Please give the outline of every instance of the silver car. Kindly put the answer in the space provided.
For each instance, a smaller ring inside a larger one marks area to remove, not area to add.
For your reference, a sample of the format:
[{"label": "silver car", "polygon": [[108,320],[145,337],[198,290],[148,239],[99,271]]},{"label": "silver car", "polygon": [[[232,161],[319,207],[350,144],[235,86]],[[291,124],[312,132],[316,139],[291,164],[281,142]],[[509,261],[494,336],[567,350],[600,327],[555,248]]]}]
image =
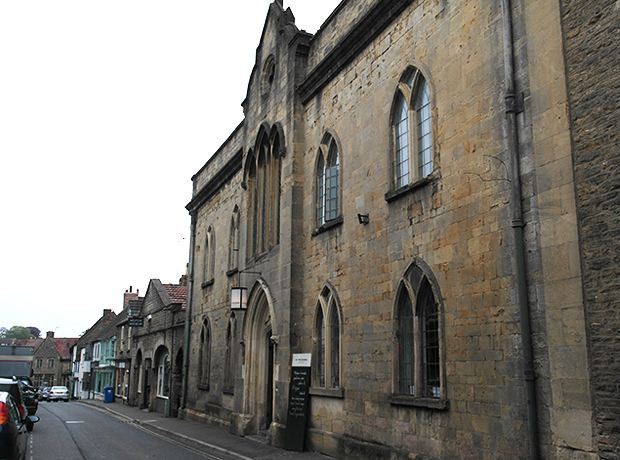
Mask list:
[{"label": "silver car", "polygon": [[70,397],[68,388],[65,386],[53,386],[50,390],[48,396],[48,401],[56,401],[63,400],[68,403]]}]

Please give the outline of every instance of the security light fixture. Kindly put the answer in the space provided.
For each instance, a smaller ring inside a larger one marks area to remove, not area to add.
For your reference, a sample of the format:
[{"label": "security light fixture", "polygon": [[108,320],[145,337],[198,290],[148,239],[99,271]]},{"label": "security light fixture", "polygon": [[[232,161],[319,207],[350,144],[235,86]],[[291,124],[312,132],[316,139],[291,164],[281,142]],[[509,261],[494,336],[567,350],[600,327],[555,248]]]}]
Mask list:
[{"label": "security light fixture", "polygon": [[360,214],[358,213],[357,215],[359,223],[365,225],[369,223],[369,214]]}]

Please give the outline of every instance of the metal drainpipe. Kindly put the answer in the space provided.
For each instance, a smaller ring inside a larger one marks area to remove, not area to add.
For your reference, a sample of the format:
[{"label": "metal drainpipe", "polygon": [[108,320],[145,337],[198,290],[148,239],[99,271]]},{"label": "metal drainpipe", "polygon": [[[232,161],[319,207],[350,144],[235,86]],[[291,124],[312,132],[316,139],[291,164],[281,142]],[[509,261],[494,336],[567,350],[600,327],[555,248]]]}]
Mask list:
[{"label": "metal drainpipe", "polygon": [[192,212],[191,217],[190,253],[189,256],[189,272],[187,289],[186,308],[185,331],[185,349],[183,367],[182,398],[181,408],[185,409],[186,405],[188,384],[189,364],[190,336],[190,332],[192,309],[192,299],[194,271],[194,254],[195,244],[196,222],[196,215]]},{"label": "metal drainpipe", "polygon": [[511,16],[511,0],[502,0],[503,46],[504,55],[506,116],[505,133],[507,146],[510,158],[511,210],[513,236],[515,245],[514,252],[517,276],[517,293],[519,308],[523,355],[525,388],[526,389],[530,458],[536,460],[540,459],[538,431],[537,402],[535,383],[535,376],[530,319],[530,312],[528,300],[523,233],[524,222],[522,214],[520,168],[519,162],[520,156],[517,132],[515,86],[514,82],[512,21]]}]

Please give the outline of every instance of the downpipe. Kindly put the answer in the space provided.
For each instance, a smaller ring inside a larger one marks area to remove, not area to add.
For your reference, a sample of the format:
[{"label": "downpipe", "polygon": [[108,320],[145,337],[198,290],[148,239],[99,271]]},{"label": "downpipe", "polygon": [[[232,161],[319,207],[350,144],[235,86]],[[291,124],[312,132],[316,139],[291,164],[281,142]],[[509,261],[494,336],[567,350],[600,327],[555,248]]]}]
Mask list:
[{"label": "downpipe", "polygon": [[196,215],[192,212],[191,217],[190,252],[189,257],[189,268],[186,304],[185,333],[185,342],[184,344],[185,352],[183,356],[183,369],[182,392],[181,408],[185,410],[187,399],[188,388],[189,368],[190,334],[191,321],[192,315],[192,299],[194,275],[194,254],[195,246],[196,224]]},{"label": "downpipe", "polygon": [[505,78],[505,101],[506,105],[505,128],[506,143],[509,155],[511,194],[511,224],[514,241],[514,256],[516,265],[517,283],[517,298],[519,310],[523,356],[524,375],[527,409],[530,456],[531,460],[540,460],[538,425],[537,398],[535,383],[535,375],[527,284],[523,230],[525,224],[523,220],[520,172],[520,155],[517,131],[517,108],[514,77],[514,61],[511,7],[511,0],[501,0],[502,12],[504,62]]}]

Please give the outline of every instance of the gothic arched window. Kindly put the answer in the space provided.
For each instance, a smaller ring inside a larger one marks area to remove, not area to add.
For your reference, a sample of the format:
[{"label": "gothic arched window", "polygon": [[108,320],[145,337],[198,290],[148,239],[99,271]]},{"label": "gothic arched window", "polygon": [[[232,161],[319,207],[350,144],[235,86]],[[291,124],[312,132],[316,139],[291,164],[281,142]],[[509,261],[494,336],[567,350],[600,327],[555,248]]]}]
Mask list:
[{"label": "gothic arched window", "polygon": [[442,382],[443,376],[443,366],[441,356],[441,342],[440,311],[438,299],[438,287],[434,284],[434,278],[428,268],[418,260],[407,271],[401,282],[398,290],[395,309],[396,343],[398,353],[397,358],[398,363],[396,384],[397,394],[419,398],[442,398],[445,393]]},{"label": "gothic arched window", "polygon": [[337,218],[340,214],[340,161],[338,147],[336,141],[330,134],[326,134],[319,148],[317,163],[316,184],[316,194],[317,226],[319,227],[324,224]]},{"label": "gothic arched window", "polygon": [[211,340],[211,333],[208,319],[204,319],[200,332],[199,355],[199,386],[203,389],[209,389],[210,377]]},{"label": "gothic arched window", "polygon": [[313,386],[317,387],[335,389],[341,388],[341,373],[340,368],[341,358],[341,330],[340,307],[337,297],[330,286],[326,286],[322,291],[316,307],[314,338],[314,346],[313,365],[314,369],[313,376]]},{"label": "gothic arched window", "polygon": [[396,92],[392,115],[394,180],[395,188],[398,189],[422,179],[433,172],[433,145],[432,122],[431,118],[432,110],[430,90],[427,81],[419,69],[412,67],[405,72],[399,84]]},{"label": "gothic arched window", "polygon": [[250,195],[249,205],[248,248],[249,256],[257,255],[267,251],[279,243],[280,178],[280,154],[281,142],[279,132],[275,128],[270,135],[262,128],[258,137],[256,150],[248,154],[247,177],[247,184]]}]

